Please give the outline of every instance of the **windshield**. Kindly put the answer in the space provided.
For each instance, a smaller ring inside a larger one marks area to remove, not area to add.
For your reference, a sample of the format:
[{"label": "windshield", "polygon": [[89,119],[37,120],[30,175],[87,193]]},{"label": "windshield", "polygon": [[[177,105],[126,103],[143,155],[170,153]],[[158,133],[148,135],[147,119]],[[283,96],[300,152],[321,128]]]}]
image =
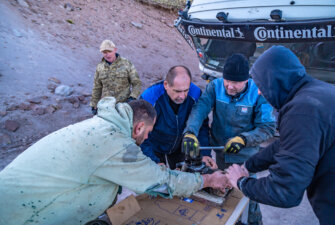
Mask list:
[{"label": "windshield", "polygon": [[283,43],[268,43],[246,42],[221,40],[204,38],[193,37],[193,41],[197,51],[200,62],[207,68],[220,72],[223,70],[225,59],[234,53],[240,53],[245,55],[249,60],[251,64],[267,49],[274,45],[282,45],[291,49],[299,58],[301,62],[312,76],[319,78],[328,82],[335,83],[335,76],[329,76],[329,72],[335,72],[335,42],[315,42]]}]

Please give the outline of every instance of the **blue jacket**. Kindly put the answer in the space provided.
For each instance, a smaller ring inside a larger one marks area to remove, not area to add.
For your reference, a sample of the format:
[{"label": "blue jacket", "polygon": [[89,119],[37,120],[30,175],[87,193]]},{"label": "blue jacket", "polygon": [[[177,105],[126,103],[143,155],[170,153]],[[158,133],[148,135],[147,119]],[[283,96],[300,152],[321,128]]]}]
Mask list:
[{"label": "blue jacket", "polygon": [[226,163],[242,163],[259,150],[258,145],[262,142],[273,136],[275,131],[275,119],[272,113],[273,109],[260,94],[258,96],[258,89],[252,79],[249,79],[248,83],[247,90],[241,94],[238,98],[232,99],[226,92],[223,84],[223,80],[222,78],[216,79],[209,83],[205,91],[199,99],[198,103],[194,105],[185,130],[193,133],[197,135],[202,122],[213,108],[213,122],[211,128],[211,135],[210,144],[214,146],[224,146],[229,139],[235,136],[240,135],[244,136],[246,140],[246,147],[241,150],[238,154],[225,154],[221,151],[215,151],[219,154],[224,154]]},{"label": "blue jacket", "polygon": [[[155,156],[154,152],[169,154],[181,150],[181,143],[185,126],[193,105],[197,101],[201,94],[201,89],[192,83],[191,83],[188,95],[185,101],[181,104],[177,116],[173,111],[169,103],[169,97],[166,92],[163,85],[163,80],[153,85],[144,91],[140,97],[141,98],[151,103],[155,108],[157,113],[157,117],[155,125],[147,140],[141,145],[142,152],[156,162],[160,162],[159,158]],[[205,146],[209,146],[209,137],[208,118],[202,125],[198,138],[201,145]],[[202,152],[202,155],[210,156],[210,151]]]},{"label": "blue jacket", "polygon": [[269,103],[279,110],[278,124],[279,124],[280,139],[262,151],[250,158],[246,163],[246,168],[251,172],[256,172],[268,169],[271,175],[260,179],[248,179],[240,185],[243,193],[251,199],[261,203],[281,207],[291,207],[299,205],[307,187],[307,196],[321,224],[335,224],[335,106],[335,87],[306,75],[305,69],[294,54],[283,46],[276,46],[265,52],[255,63],[251,71],[256,83]]}]

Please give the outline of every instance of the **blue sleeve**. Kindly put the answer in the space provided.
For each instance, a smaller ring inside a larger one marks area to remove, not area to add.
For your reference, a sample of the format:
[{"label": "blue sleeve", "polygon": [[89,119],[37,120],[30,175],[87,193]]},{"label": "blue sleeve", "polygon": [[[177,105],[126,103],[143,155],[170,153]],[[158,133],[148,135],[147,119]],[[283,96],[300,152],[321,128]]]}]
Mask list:
[{"label": "blue sleeve", "polygon": [[195,104],[194,104],[190,115],[187,122],[186,127],[183,132],[189,132],[193,133],[198,136],[199,132],[204,120],[208,117],[208,115],[212,108],[216,100],[215,93],[215,84],[211,81],[207,86],[205,91],[198,100],[199,101]]},{"label": "blue sleeve", "polygon": [[252,147],[256,146],[274,136],[276,126],[275,119],[272,106],[268,103],[262,95],[259,95],[256,105],[254,109],[255,113],[254,123],[255,129],[245,132],[241,133],[246,139],[246,147]]},{"label": "blue sleeve", "polygon": [[163,85],[163,81],[162,81],[153,85],[148,88],[141,94],[140,99],[143,99],[147,101],[154,106],[156,102],[160,97],[162,95],[163,95],[165,90]]}]

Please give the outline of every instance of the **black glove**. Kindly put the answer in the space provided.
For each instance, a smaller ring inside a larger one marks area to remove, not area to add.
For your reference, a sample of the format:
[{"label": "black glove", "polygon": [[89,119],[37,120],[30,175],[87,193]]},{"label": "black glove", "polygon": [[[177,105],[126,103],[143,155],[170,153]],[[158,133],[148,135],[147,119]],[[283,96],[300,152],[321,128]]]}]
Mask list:
[{"label": "black glove", "polygon": [[92,114],[95,115],[97,114],[97,109],[93,107],[91,107]]},{"label": "black glove", "polygon": [[194,159],[198,157],[200,155],[199,150],[199,143],[197,137],[192,133],[185,133],[182,142],[182,152],[185,153],[186,156],[189,156]]},{"label": "black glove", "polygon": [[237,154],[241,149],[245,147],[246,143],[245,138],[241,136],[237,136],[232,138],[226,143],[224,151],[228,153],[232,153]]},{"label": "black glove", "polygon": [[125,101],[128,103],[134,100],[136,100],[136,98],[134,98],[130,96],[131,97],[127,97],[129,98]]}]

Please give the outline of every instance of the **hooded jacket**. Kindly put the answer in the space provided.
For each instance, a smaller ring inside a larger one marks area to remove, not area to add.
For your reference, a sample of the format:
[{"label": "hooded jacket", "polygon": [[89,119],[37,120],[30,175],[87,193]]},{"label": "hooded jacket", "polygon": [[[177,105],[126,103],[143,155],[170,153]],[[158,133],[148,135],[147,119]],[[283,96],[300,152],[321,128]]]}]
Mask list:
[{"label": "hooded jacket", "polygon": [[334,224],[335,220],[335,109],[335,87],[331,85],[313,78],[306,74],[305,68],[301,64],[298,58],[287,48],[280,46],[275,46],[266,51],[254,64],[250,73],[263,95],[272,106],[279,110],[278,124],[279,124],[280,139],[246,161],[246,167],[251,173],[269,169],[270,175],[259,179],[247,179],[240,185],[242,192],[252,200],[265,204],[281,207],[290,207],[297,206],[301,202],[305,189],[307,189],[307,195],[315,213],[321,224]]},{"label": "hooded jacket", "polygon": [[190,195],[200,189],[203,181],[201,175],[169,170],[159,166],[143,154],[131,136],[133,127],[133,115],[132,110],[128,104],[120,103],[115,106],[115,99],[110,97],[101,100],[98,104],[98,116],[64,128],[50,134],[37,142],[26,150],[4,169],[0,173],[0,224],[12,225],[33,224],[47,225],[52,224],[60,224],[64,225],[83,224],[98,217],[111,205],[117,194],[120,184],[138,193],[146,192],[151,195],[161,194],[165,197],[172,197],[172,195]]}]

